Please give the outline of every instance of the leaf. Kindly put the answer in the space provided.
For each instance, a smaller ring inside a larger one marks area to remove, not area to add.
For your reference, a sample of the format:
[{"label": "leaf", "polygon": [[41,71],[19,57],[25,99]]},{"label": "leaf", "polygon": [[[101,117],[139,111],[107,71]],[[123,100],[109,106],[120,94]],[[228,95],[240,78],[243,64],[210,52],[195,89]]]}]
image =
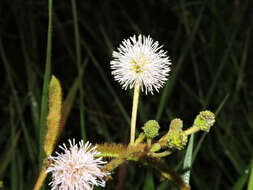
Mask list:
[{"label": "leaf", "polygon": [[188,170],[183,174],[182,178],[183,176],[183,180],[188,186],[190,183],[190,172],[191,172],[190,170],[192,162],[192,154],[193,150],[194,138],[194,134],[192,134],[189,141],[189,144],[188,144],[185,156],[183,166],[183,170]]},{"label": "leaf", "polygon": [[60,132],[61,130],[60,131],[61,123],[60,125],[61,120],[62,104],[62,91],[60,83],[56,77],[52,75],[52,78],[50,82],[49,87],[48,104],[49,110],[47,118],[47,131],[44,144],[44,150],[47,156],[51,155],[52,153]]},{"label": "leaf", "polygon": [[12,143],[6,145],[5,151],[2,153],[1,154],[2,160],[1,158],[0,173],[0,177],[1,179],[4,175],[9,164],[11,160],[13,150],[12,146],[16,146],[18,141],[19,141],[21,131],[19,130],[18,130],[15,136],[14,141],[15,142],[10,142]]},{"label": "leaf", "polygon": [[251,162],[251,171],[249,179],[248,188],[247,190],[252,190],[253,188],[253,159]]},{"label": "leaf", "polygon": [[145,181],[144,185],[143,190],[148,190],[146,189],[151,190],[155,190],[154,180],[153,175],[151,171],[148,171],[146,175]]},{"label": "leaf", "polygon": [[150,166],[160,172],[163,178],[167,180],[172,182],[180,188],[180,190],[188,190],[191,188],[186,184],[185,184],[181,177],[176,173],[170,170],[163,161],[162,159],[155,158],[149,157],[145,157],[141,159],[140,159],[138,163],[143,164],[141,165],[146,165]]},{"label": "leaf", "polygon": [[233,186],[232,190],[242,190],[246,183],[248,179],[248,175],[249,174],[245,173],[244,174],[240,176],[240,177]]}]

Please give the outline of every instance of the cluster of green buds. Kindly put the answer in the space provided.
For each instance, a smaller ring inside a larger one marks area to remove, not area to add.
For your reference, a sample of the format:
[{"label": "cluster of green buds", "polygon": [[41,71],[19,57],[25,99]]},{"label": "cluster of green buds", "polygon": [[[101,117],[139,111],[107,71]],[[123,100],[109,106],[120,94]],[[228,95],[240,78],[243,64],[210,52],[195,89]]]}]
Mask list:
[{"label": "cluster of green buds", "polygon": [[[173,119],[170,124],[169,131],[155,143],[151,146],[151,151],[157,151],[163,148],[168,148],[171,150],[176,150],[174,149],[182,150],[186,145],[188,141],[188,135],[189,135],[201,130],[208,132],[215,122],[215,115],[211,112],[207,110],[205,111],[201,111],[197,116],[194,121],[193,126],[185,130],[183,130],[183,122],[181,119],[177,118]],[[144,133],[142,137],[148,139],[148,144],[150,144],[150,140],[158,136],[160,127],[157,121],[153,120],[149,120],[151,121],[146,122],[143,128]]]}]

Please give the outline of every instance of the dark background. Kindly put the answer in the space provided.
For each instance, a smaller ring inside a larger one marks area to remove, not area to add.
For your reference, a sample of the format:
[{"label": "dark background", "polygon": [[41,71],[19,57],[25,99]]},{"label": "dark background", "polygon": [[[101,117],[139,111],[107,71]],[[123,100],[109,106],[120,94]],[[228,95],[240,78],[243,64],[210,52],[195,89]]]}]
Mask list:
[{"label": "dark background", "polygon": [[[76,2],[81,49],[81,63],[85,65],[82,85],[84,106],[80,102],[78,94],[74,102],[69,118],[58,143],[64,142],[70,138],[81,139],[80,116],[80,107],[84,108],[84,120],[87,139],[93,143],[111,142],[128,143],[129,127],[127,119],[118,106],[122,105],[130,118],[132,99],[132,92],[122,90],[119,84],[111,77],[110,63],[112,52],[124,38],[140,34],[149,35],[165,47],[172,62],[172,71],[166,86],[156,95],[141,95],[137,126],[138,130],[148,119],[157,119],[161,127],[161,133],[166,133],[171,119],[178,117],[183,120],[185,129],[190,126],[199,111],[206,109],[216,112],[216,124],[207,135],[200,132],[195,136],[195,149],[200,148],[192,167],[191,182],[192,189],[207,190],[225,189],[246,189],[252,166],[253,145],[252,76],[252,33],[253,15],[252,2],[248,0],[217,0],[201,1],[149,0],[144,1],[88,0]],[[43,78],[45,70],[48,23],[48,2],[31,0],[0,0],[0,79],[1,83],[0,98],[0,147],[1,151],[0,178],[4,183],[4,189],[31,189],[38,175],[39,143],[39,121]],[[77,58],[76,54],[73,17],[71,1],[54,1],[53,6],[52,65],[51,71],[61,82],[65,98],[78,73]],[[111,181],[107,183],[106,189],[169,189],[171,184],[161,181],[159,174],[144,167],[132,164],[120,171],[116,170]],[[179,151],[164,159],[172,170],[183,173],[181,162],[184,158],[185,151]],[[30,149],[26,142],[27,136],[30,137]],[[14,136],[18,134],[20,135],[15,144]],[[119,98],[119,104],[115,98]]]}]

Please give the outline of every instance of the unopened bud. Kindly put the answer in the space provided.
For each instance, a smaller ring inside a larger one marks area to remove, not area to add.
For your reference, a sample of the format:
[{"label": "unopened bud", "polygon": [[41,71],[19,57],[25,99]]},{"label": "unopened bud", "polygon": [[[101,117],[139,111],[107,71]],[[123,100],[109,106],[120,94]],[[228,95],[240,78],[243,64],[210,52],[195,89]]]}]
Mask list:
[{"label": "unopened bud", "polygon": [[183,124],[182,120],[178,119],[173,119],[171,122],[169,131],[168,136],[168,146],[169,148],[174,149],[182,150],[187,143],[188,139],[186,134],[182,131]]},{"label": "unopened bud", "polygon": [[205,111],[201,111],[197,117],[195,118],[194,122],[194,126],[196,126],[200,128],[200,130],[202,130],[208,132],[209,132],[210,128],[214,125],[215,121],[215,117],[214,113],[211,112],[207,110]]},{"label": "unopened bud", "polygon": [[157,121],[153,120],[150,120],[146,122],[142,128],[147,138],[153,138],[157,136],[158,136],[158,134],[160,127]]}]

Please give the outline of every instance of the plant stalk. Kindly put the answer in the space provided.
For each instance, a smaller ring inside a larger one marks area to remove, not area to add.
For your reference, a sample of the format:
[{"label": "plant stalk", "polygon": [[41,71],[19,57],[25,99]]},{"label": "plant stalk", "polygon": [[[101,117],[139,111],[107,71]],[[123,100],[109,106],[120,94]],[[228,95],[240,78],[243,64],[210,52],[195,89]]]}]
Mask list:
[{"label": "plant stalk", "polygon": [[140,86],[138,82],[136,82],[134,88],[134,92],[133,103],[132,110],[131,123],[130,140],[130,145],[134,145],[135,137],[135,130],[136,126],[137,112],[138,104],[139,96]]},{"label": "plant stalk", "polygon": [[197,126],[193,125],[193,126],[184,131],[184,132],[186,135],[190,135],[194,133],[195,133],[201,129]]},{"label": "plant stalk", "polygon": [[42,185],[43,185],[43,183],[47,175],[45,171],[45,167],[43,167],[38,178],[36,183],[33,189],[34,190],[40,190]]}]

